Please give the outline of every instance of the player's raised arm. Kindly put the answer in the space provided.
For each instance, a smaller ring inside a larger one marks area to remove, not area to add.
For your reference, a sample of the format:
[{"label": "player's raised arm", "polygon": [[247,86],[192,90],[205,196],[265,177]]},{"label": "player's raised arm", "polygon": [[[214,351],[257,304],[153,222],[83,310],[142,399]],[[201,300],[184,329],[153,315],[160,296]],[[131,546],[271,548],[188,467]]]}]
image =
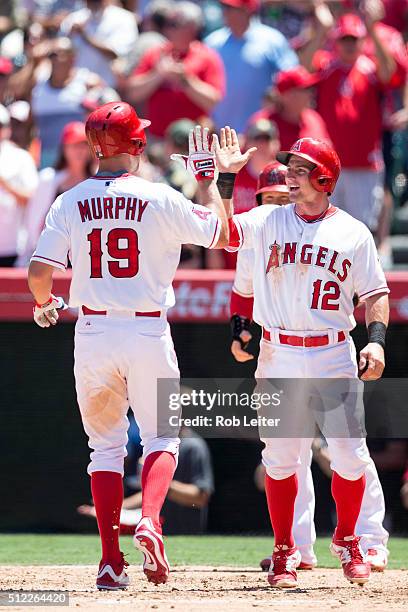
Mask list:
[{"label": "player's raised arm", "polygon": [[238,138],[235,130],[227,126],[220,130],[220,138],[218,139],[217,135],[213,135],[213,141],[212,148],[215,153],[217,167],[219,172],[219,176],[217,182],[218,189],[222,199],[228,219],[232,218],[233,214],[233,207],[232,196],[236,177],[238,173],[246,164],[256,150],[256,147],[251,148],[244,153],[241,152]]},{"label": "player's raised arm", "polygon": [[216,243],[211,245],[211,248],[222,248],[227,246],[229,238],[228,219],[215,181],[216,165],[214,148],[210,146],[208,136],[209,129],[198,126],[190,130],[189,139],[189,156],[175,154],[171,156],[173,160],[181,162],[185,167],[193,173],[198,183],[198,197],[202,206],[204,206],[217,216],[221,226]]},{"label": "player's raised arm", "polygon": [[[207,128],[196,127],[190,131],[189,140],[189,156],[172,155],[172,159],[180,162],[193,173],[198,183],[198,195],[201,204],[217,215],[221,226],[217,242],[211,244],[211,248],[223,248],[228,245],[229,235],[229,227],[228,220],[232,215],[232,192],[236,175],[245,164],[256,149],[250,149],[245,154],[241,153],[236,132],[227,126],[221,130],[220,140],[215,134],[210,147]],[[215,183],[216,167],[220,172],[218,182]]]}]

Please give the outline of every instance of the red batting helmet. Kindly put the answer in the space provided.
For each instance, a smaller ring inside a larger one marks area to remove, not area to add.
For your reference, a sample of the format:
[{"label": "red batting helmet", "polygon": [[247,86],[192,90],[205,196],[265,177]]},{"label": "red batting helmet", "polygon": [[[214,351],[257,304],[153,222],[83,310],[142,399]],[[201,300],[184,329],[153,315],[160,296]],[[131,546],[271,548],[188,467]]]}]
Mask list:
[{"label": "red batting helmet", "polygon": [[287,166],[291,156],[295,155],[308,161],[314,164],[315,168],[310,172],[310,182],[316,191],[332,193],[334,189],[340,173],[341,165],[338,155],[330,145],[312,138],[302,138],[294,143],[289,151],[282,151],[277,154],[277,159],[283,164]]},{"label": "red batting helmet", "polygon": [[134,108],[125,102],[115,101],[102,105],[90,114],[86,122],[86,133],[89,144],[97,158],[108,158],[122,153],[126,153],[135,156],[141,154],[146,144],[146,137],[144,129],[149,126],[151,122],[138,117]]},{"label": "red batting helmet", "polygon": [[263,169],[258,178],[256,197],[258,205],[261,204],[261,194],[267,192],[277,192],[285,194],[289,193],[289,190],[286,181],[287,168],[279,162],[275,161],[266,165]]}]

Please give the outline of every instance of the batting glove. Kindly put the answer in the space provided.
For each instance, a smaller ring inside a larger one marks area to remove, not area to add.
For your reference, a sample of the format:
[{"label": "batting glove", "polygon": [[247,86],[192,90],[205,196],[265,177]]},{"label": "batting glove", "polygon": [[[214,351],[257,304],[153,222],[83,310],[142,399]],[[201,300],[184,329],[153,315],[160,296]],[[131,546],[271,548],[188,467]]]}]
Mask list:
[{"label": "batting glove", "polygon": [[40,305],[36,303],[33,309],[33,314],[34,320],[39,326],[43,328],[48,327],[51,325],[56,325],[59,318],[58,314],[57,309],[66,309],[67,307],[62,297],[56,297],[51,294],[49,300],[44,304]]},{"label": "batting glove", "polygon": [[189,131],[189,155],[172,154],[170,159],[180,162],[185,168],[193,173],[197,181],[206,180],[213,180],[216,168],[215,155],[213,148],[214,142],[210,149],[208,138],[208,128],[203,128],[197,126]]},{"label": "batting glove", "polygon": [[[230,318],[230,323],[232,335],[232,339],[238,341],[240,344],[242,349],[245,349],[248,345],[250,337],[251,339],[250,328],[250,319],[240,315],[235,314]],[[245,341],[241,336],[242,332],[248,332],[249,339]]]}]

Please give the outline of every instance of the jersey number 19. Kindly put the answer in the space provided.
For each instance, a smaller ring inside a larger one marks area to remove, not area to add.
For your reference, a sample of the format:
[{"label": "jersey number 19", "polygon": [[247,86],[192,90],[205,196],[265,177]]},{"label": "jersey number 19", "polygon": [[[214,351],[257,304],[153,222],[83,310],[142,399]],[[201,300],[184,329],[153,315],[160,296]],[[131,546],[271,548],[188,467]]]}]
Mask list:
[{"label": "jersey number 19", "polygon": [[[107,262],[110,275],[116,278],[128,278],[136,276],[139,270],[139,261],[138,236],[136,231],[130,228],[116,228],[109,231],[106,244],[108,255],[114,259]],[[102,278],[102,229],[94,229],[86,236],[90,244],[91,271],[90,278]],[[125,246],[120,245],[121,240],[125,242]],[[125,265],[119,265],[122,261]]]}]

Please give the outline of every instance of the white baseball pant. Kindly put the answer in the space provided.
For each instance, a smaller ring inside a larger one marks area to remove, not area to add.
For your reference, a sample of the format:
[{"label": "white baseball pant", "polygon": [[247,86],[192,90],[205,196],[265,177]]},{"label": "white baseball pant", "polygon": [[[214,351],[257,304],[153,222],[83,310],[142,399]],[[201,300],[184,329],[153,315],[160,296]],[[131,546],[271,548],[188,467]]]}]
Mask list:
[{"label": "white baseball pant", "polygon": [[80,315],[76,325],[75,335],[74,366],[77,395],[84,429],[89,439],[89,447],[93,449],[90,455],[91,461],[88,467],[89,474],[95,471],[111,471],[123,474],[129,423],[127,415],[130,404],[139,427],[145,456],[159,450],[174,454],[177,461],[179,438],[173,433],[167,437],[157,430],[157,382],[159,378],[179,379],[179,370],[168,323],[164,316],[155,318],[136,316],[134,311],[108,311],[106,315]]},{"label": "white baseball pant", "polygon": [[[309,378],[316,379],[357,378],[357,367],[354,343],[348,335],[344,342],[335,342],[319,347],[301,347],[283,346],[273,341],[277,334],[271,333],[271,341],[262,339],[257,369],[255,375],[256,379],[292,378],[296,379]],[[331,468],[345,479],[356,480],[362,476],[371,460],[364,437],[332,437],[326,436],[331,460]],[[303,436],[286,438],[270,437],[263,438],[261,433],[261,439],[265,445],[262,455],[262,459],[268,474],[274,479],[284,479],[296,472],[300,464],[301,447],[303,442]],[[300,412],[308,398],[302,397],[303,389],[299,384],[298,406]],[[303,335],[295,331],[284,331],[288,335]],[[334,415],[342,417],[342,406]],[[296,385],[292,385],[292,393],[296,394]],[[314,335],[321,335],[325,332],[315,332]],[[345,424],[347,419],[343,415]]]}]

